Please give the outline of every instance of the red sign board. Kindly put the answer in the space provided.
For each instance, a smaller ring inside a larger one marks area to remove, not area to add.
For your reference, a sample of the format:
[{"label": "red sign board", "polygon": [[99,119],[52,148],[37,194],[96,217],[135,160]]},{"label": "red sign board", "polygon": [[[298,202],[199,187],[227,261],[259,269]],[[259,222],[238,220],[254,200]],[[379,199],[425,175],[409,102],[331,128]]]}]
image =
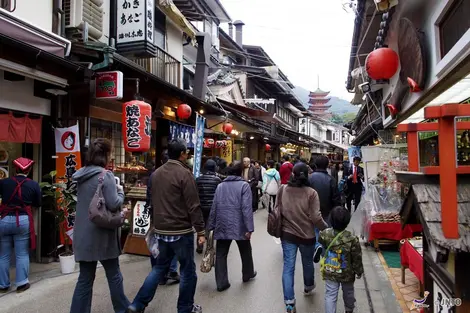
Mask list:
[{"label": "red sign board", "polygon": [[123,73],[119,71],[111,71],[109,72],[100,72],[96,73],[95,84],[96,82],[95,89],[95,99],[122,99],[123,95]]}]

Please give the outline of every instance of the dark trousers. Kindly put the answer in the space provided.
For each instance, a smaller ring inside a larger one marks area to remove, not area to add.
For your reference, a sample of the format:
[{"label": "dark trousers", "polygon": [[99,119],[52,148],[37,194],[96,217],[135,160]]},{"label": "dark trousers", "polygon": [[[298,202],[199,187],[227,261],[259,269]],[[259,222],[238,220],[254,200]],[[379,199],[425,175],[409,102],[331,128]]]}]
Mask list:
[{"label": "dark trousers", "polygon": [[[91,313],[93,289],[97,265],[96,261],[93,262],[79,262],[80,268],[80,272],[73,296],[70,313]],[[129,301],[124,293],[123,280],[119,265],[119,258],[100,261],[104,268],[110,291],[114,312],[119,313],[124,313],[129,305]]]},{"label": "dark trousers", "polygon": [[269,195],[270,199],[269,203],[268,212],[271,213],[274,208],[276,200],[277,195]]},{"label": "dark trousers", "polygon": [[352,201],[354,198],[355,210],[356,210],[360,202],[362,194],[362,185],[358,185],[360,186],[353,186],[349,187],[349,193],[347,197],[347,209],[351,212],[352,205]]},{"label": "dark trousers", "polygon": [[255,187],[251,189],[252,193],[252,205],[253,211],[257,211],[258,209],[258,204],[259,200],[258,193],[258,189]]},{"label": "dark trousers", "polygon": [[[229,285],[227,262],[227,258],[232,240],[217,240],[216,247],[216,253],[215,272],[217,288],[222,289]],[[254,276],[254,267],[252,255],[252,249],[250,240],[237,240],[236,242],[238,246],[241,258],[242,264],[242,279],[247,280]]]}]

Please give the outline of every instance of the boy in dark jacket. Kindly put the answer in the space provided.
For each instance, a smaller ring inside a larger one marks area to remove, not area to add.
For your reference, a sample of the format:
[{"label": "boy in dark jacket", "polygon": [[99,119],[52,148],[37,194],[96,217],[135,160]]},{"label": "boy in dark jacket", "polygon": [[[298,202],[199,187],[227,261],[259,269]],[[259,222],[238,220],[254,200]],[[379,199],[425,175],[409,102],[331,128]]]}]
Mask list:
[{"label": "boy in dark jacket", "polygon": [[340,286],[342,287],[345,309],[345,313],[353,313],[356,300],[354,294],[354,283],[356,278],[360,279],[364,272],[362,260],[362,254],[359,239],[346,229],[350,221],[350,212],[343,207],[339,206],[333,209],[330,214],[330,221],[332,227],[320,232],[319,242],[326,248],[325,254],[324,267],[322,273],[325,284],[325,313],[336,313],[336,302]]}]

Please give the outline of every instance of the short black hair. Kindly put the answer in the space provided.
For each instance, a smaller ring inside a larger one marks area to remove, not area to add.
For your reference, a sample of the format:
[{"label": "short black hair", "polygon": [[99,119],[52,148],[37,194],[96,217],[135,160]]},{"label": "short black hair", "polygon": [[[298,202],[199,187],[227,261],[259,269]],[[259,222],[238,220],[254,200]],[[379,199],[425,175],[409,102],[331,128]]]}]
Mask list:
[{"label": "short black hair", "polygon": [[185,140],[178,138],[180,139],[175,139],[171,141],[168,145],[168,155],[169,159],[176,160],[180,159],[181,154],[186,152],[187,151],[187,147],[186,142]]},{"label": "short black hair", "polygon": [[290,160],[289,154],[288,156],[287,154],[283,156],[283,158],[286,162]]},{"label": "short black hair", "polygon": [[269,160],[268,159],[267,164],[269,168],[274,168],[275,164],[274,160]]},{"label": "short black hair", "polygon": [[89,166],[99,166],[105,168],[108,164],[110,160],[109,159],[112,148],[111,141],[105,138],[96,138],[91,144],[88,149],[86,165]]},{"label": "short black hair", "polygon": [[361,157],[357,156],[353,158],[353,162],[356,161],[361,162]]},{"label": "short black hair", "polygon": [[240,161],[235,161],[231,163],[227,170],[227,174],[231,176],[242,176],[243,170],[244,167],[242,162]]},{"label": "short black hair", "polygon": [[342,231],[346,229],[350,221],[351,217],[351,215],[349,211],[345,208],[341,206],[334,207],[330,214],[331,224],[332,228],[337,231]]},{"label": "short black hair", "polygon": [[321,155],[317,157],[316,157],[314,162],[317,168],[318,169],[322,170],[326,170],[328,166],[330,161],[329,161],[328,157]]}]

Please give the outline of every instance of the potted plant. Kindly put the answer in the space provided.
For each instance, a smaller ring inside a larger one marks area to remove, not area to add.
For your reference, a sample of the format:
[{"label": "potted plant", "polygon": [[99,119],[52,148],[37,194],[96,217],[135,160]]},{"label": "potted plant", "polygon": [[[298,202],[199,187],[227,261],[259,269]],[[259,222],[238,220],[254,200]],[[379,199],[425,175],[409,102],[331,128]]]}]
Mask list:
[{"label": "potted plant", "polygon": [[75,188],[69,188],[65,182],[55,182],[55,178],[57,173],[56,171],[52,171],[44,177],[48,181],[40,183],[43,197],[43,207],[52,211],[55,217],[56,222],[60,235],[64,240],[64,252],[58,255],[61,266],[61,270],[64,275],[75,271],[75,260],[73,252],[70,247],[70,239],[66,232],[66,228],[65,225],[67,216],[75,214],[77,200]]}]

